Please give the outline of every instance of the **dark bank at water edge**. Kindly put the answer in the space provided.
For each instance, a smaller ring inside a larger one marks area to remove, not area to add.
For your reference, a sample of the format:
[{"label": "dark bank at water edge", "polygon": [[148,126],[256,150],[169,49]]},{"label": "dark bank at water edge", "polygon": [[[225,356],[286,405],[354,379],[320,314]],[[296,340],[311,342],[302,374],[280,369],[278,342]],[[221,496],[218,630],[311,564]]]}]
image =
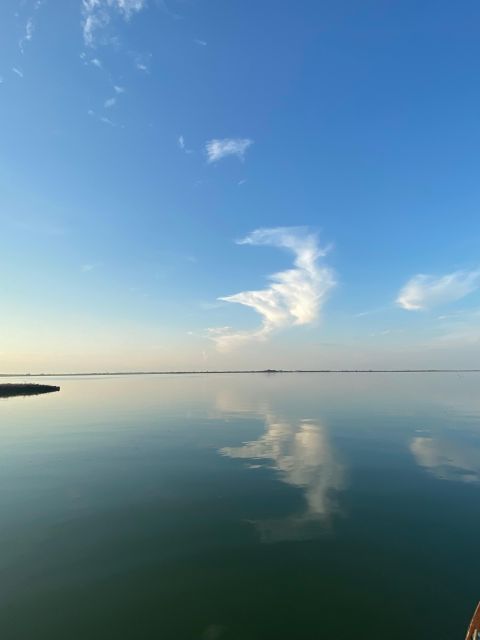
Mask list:
[{"label": "dark bank at water edge", "polygon": [[20,384],[10,383],[5,384],[0,384],[0,397],[22,396],[42,394],[61,390],[59,386],[40,384],[18,383]]}]

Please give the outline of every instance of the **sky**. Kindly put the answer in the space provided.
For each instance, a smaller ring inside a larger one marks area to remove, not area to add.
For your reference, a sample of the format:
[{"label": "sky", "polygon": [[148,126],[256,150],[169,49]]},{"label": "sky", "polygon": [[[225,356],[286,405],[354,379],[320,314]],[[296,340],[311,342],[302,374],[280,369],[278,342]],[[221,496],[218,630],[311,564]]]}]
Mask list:
[{"label": "sky", "polygon": [[346,0],[4,0],[0,5],[0,373],[279,368],[480,368],[480,182],[478,178],[480,130],[480,6],[477,2]]}]

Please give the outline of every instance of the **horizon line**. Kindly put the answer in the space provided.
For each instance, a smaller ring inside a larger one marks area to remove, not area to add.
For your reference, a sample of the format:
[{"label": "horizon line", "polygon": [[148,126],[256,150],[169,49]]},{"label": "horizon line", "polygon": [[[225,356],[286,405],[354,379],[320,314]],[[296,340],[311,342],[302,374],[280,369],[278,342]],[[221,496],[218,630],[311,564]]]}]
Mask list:
[{"label": "horizon line", "polygon": [[255,374],[259,373],[268,374],[295,373],[479,373],[480,369],[460,369],[430,368],[428,369],[269,369],[235,370],[182,370],[178,371],[174,370],[154,371],[104,371],[82,372],[67,372],[55,373],[49,372],[33,373],[29,372],[19,373],[0,373],[0,378],[7,377],[64,377],[87,376],[116,376],[139,375],[174,375],[209,374]]}]

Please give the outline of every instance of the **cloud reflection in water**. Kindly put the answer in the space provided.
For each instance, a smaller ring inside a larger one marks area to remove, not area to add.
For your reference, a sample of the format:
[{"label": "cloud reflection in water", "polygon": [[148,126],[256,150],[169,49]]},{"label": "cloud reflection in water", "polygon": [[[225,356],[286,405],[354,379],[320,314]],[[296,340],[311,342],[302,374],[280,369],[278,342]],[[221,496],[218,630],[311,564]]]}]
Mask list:
[{"label": "cloud reflection in water", "polygon": [[410,448],[418,464],[439,479],[469,483],[480,483],[480,447],[469,442],[464,444],[446,438],[416,437],[411,440]]},{"label": "cloud reflection in water", "polygon": [[[265,412],[263,416],[266,424],[266,432],[261,438],[238,447],[226,447],[220,450],[221,454],[234,459],[257,460],[269,461],[269,466],[278,471],[282,481],[292,486],[303,490],[306,504],[301,512],[285,518],[255,521],[263,541],[273,541],[310,538],[318,534],[320,529],[329,523],[330,516],[339,510],[337,502],[337,493],[345,486],[345,475],[344,468],[338,461],[334,450],[330,442],[327,429],[313,420],[304,420],[293,422],[278,418],[270,412]],[[259,465],[250,465],[254,468]]]}]

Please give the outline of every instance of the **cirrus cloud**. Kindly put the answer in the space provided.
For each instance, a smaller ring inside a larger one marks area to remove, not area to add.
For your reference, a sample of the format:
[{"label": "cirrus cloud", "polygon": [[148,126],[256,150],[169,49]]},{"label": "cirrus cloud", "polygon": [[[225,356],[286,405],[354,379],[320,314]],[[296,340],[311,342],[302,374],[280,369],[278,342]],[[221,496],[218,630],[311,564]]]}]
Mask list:
[{"label": "cirrus cloud", "polygon": [[82,24],[84,41],[87,46],[94,46],[95,40],[96,32],[107,26],[111,20],[111,11],[115,12],[126,21],[130,19],[132,15],[139,12],[147,6],[147,0],[83,0],[82,4],[83,20]]},{"label": "cirrus cloud", "polygon": [[229,327],[213,328],[209,330],[209,336],[216,344],[219,351],[226,351],[252,340],[265,340],[276,331],[297,325],[307,325],[312,323],[318,318],[319,312],[328,294],[336,284],[334,272],[331,268],[320,263],[320,259],[326,255],[328,249],[319,247],[316,235],[308,232],[304,227],[281,227],[255,230],[237,244],[242,244],[271,246],[286,249],[294,254],[294,268],[275,273],[269,277],[272,283],[269,287],[261,290],[244,291],[233,295],[220,297],[221,301],[236,303],[252,308],[263,318],[260,326],[250,331],[236,331]]},{"label": "cirrus cloud", "polygon": [[410,279],[404,286],[399,293],[396,301],[398,305],[407,310],[422,310],[437,306],[458,300],[475,291],[480,285],[480,270],[472,271],[457,271],[439,277],[423,274],[419,274]]},{"label": "cirrus cloud", "polygon": [[209,164],[218,161],[229,156],[234,156],[243,162],[247,149],[253,144],[253,140],[246,138],[226,138],[222,139],[212,139],[206,143],[205,148]]}]

